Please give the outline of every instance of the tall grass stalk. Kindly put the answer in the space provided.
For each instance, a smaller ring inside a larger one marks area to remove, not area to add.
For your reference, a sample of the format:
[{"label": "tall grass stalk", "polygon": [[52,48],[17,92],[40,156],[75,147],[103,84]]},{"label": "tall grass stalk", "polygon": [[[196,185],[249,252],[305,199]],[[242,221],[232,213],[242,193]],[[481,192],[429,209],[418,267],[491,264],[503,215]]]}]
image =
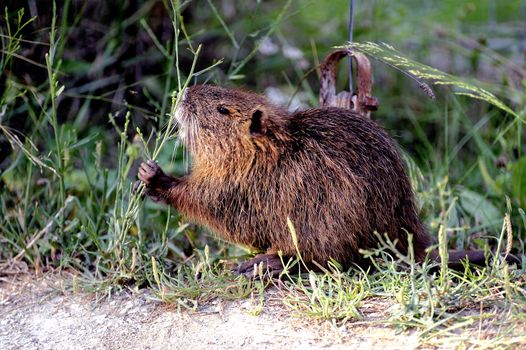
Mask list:
[{"label": "tall grass stalk", "polygon": [[20,43],[23,39],[20,38],[20,34],[24,28],[34,21],[37,17],[31,17],[29,20],[23,21],[24,13],[25,13],[24,9],[20,9],[17,13],[17,26],[15,31],[11,28],[9,12],[7,7],[4,7],[4,16],[5,24],[7,31],[7,35],[4,35],[2,30],[0,28],[0,39],[2,43],[2,48],[0,51],[0,71],[3,73],[6,67],[10,66],[13,57],[17,56],[17,53],[20,49]]},{"label": "tall grass stalk", "polygon": [[[128,278],[132,278],[135,271],[130,271],[130,246],[131,242],[128,238],[129,232],[138,220],[142,195],[145,188],[141,185],[137,191],[132,191],[132,186],[123,186],[129,183],[127,179],[131,163],[126,161],[127,130],[129,122],[129,114],[127,114],[124,129],[119,131],[121,140],[119,146],[118,179],[115,202],[110,220],[110,226],[115,240],[114,245],[109,245],[109,251],[115,252],[115,261],[119,262],[118,270]],[[174,137],[176,124],[174,116],[180,104],[184,91],[188,87],[195,75],[195,68],[202,48],[200,44],[193,53],[193,60],[189,71],[183,81],[183,73],[178,67],[179,57],[178,50],[180,33],[178,19],[178,2],[171,0],[174,35],[173,46],[167,64],[172,65],[175,61],[175,71],[179,89],[171,94],[171,109],[166,123],[156,137],[153,151],[148,151],[148,144],[142,139],[146,156],[154,161],[160,154],[168,140]],[[164,93],[163,102],[168,100],[168,89],[170,85],[172,68],[168,68],[168,72],[164,87]],[[199,72],[200,73],[214,67],[215,64]],[[155,273],[156,281],[159,274]],[[117,129],[117,124],[111,119]],[[161,123],[164,119],[161,114]],[[160,111],[163,115],[163,107]],[[147,261],[154,259],[150,257]],[[138,134],[142,135],[139,129]],[[166,244],[165,239],[161,240]]]},{"label": "tall grass stalk", "polygon": [[[55,148],[56,170],[58,175],[59,189],[59,208],[63,208],[65,203],[66,196],[64,178],[65,174],[64,169],[64,153],[62,136],[63,136],[60,128],[58,124],[57,109],[57,99],[65,87],[58,87],[57,73],[53,71],[56,67],[55,54],[57,48],[58,42],[55,41],[56,31],[56,20],[57,16],[56,9],[56,2],[53,0],[52,11],[53,14],[50,35],[50,45],[49,50],[45,57],[49,83],[49,96],[51,100],[51,114],[50,118],[54,134]],[[64,225],[64,217],[62,213],[59,218],[59,229],[62,230]]]},{"label": "tall grass stalk", "polygon": [[438,236],[438,243],[440,262],[440,278],[441,284],[445,291],[449,282],[448,279],[448,272],[449,254],[447,242],[447,238],[446,229],[445,225],[440,225]]}]

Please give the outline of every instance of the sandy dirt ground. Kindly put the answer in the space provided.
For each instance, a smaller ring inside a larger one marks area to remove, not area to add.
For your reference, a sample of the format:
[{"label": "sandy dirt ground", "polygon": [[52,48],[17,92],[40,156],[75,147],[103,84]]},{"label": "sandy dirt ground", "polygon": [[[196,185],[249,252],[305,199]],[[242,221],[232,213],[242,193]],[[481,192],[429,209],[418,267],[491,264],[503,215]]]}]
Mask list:
[{"label": "sandy dirt ground", "polygon": [[383,319],[388,305],[362,308],[365,316],[363,320],[337,327],[330,322],[296,317],[277,300],[277,291],[269,291],[261,315],[254,315],[259,305],[253,300],[230,301],[214,300],[194,310],[182,309],[173,304],[169,305],[156,301],[148,291],[131,292],[127,291],[99,298],[93,293],[73,293],[65,291],[63,279],[52,276],[41,278],[27,275],[3,277],[0,281],[0,348],[5,349],[248,349],[413,349],[417,347],[419,336],[415,333],[396,335],[394,329],[379,325],[376,321]]}]

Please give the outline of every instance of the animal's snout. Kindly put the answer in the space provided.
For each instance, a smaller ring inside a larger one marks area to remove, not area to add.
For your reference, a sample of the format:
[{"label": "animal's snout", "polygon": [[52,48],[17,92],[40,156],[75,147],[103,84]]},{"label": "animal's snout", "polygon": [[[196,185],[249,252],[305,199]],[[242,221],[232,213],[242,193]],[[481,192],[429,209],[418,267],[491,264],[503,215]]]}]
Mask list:
[{"label": "animal's snout", "polygon": [[181,96],[181,102],[185,102],[185,101],[187,97],[188,91],[188,87],[185,88],[180,92]]}]

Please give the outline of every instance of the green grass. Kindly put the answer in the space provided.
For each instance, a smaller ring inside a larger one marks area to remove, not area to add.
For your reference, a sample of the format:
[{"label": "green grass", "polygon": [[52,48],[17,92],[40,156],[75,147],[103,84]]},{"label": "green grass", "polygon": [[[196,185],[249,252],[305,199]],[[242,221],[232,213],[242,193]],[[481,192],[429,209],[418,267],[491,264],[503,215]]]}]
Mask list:
[{"label": "green grass", "polygon": [[[387,240],[377,249],[365,253],[372,258],[371,270],[340,271],[336,263],[323,273],[283,274],[280,280],[250,280],[229,271],[250,252],[217,239],[211,232],[187,222],[175,210],[139,199],[131,190],[139,160],[156,158],[168,172],[183,175],[189,162],[170,117],[178,103],[178,91],[197,81],[231,86],[244,85],[259,92],[268,86],[301,93],[303,104],[316,105],[317,77],[313,67],[332,46],[345,45],[347,19],[333,14],[346,12],[346,2],[291,1],[287,2],[235,2],[229,10],[212,1],[172,2],[141,1],[117,13],[104,5],[99,11],[66,0],[47,10],[37,8],[37,18],[29,17],[30,9],[19,10],[17,2],[8,2],[0,23],[1,52],[0,131],[0,263],[25,264],[36,270],[73,272],[72,288],[110,295],[116,289],[150,288],[158,299],[191,310],[212,299],[256,298],[255,314],[264,313],[267,287],[278,286],[283,306],[292,313],[339,324],[366,321],[368,306],[389,303],[384,322],[401,331],[412,329],[419,331],[422,344],[437,345],[455,341],[460,348],[515,348],[526,343],[524,333],[526,304],[524,242],[526,235],[526,163],[524,125],[526,117],[525,68],[510,56],[520,44],[521,2],[509,0],[494,7],[490,1],[430,4],[417,2],[365,2],[358,5],[355,37],[374,59],[375,93],[382,104],[374,116],[402,146],[423,219],[438,240],[442,258],[448,249],[483,249],[522,256],[522,266],[511,267],[496,260],[486,268],[453,272],[444,263],[432,274],[433,263],[417,265],[410,256],[401,256]],[[429,100],[413,81],[397,70],[407,70],[421,80],[431,73],[441,75],[425,81],[435,84],[436,101]],[[401,52],[368,52],[367,41],[390,43]],[[298,48],[309,67],[300,64],[301,59],[287,57],[283,49],[288,45]],[[277,54],[263,55],[258,49],[266,38],[279,48]],[[417,62],[440,62],[450,74],[433,71]],[[491,39],[513,38],[507,48],[490,46]],[[345,86],[345,69],[341,67],[341,87]],[[464,46],[466,38],[473,39],[478,45]],[[448,27],[441,38],[437,38],[437,29]],[[489,22],[496,22],[500,31],[493,30]]]}]

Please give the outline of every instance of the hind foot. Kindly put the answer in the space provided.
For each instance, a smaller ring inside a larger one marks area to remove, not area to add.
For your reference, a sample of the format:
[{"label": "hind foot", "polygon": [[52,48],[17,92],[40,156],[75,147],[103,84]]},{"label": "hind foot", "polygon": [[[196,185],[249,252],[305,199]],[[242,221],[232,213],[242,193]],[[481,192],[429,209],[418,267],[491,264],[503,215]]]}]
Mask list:
[{"label": "hind foot", "polygon": [[260,276],[259,272],[262,271],[264,277],[272,277],[276,276],[284,270],[282,262],[280,258],[277,254],[259,254],[253,258],[239,265],[237,272],[249,278],[254,278]]}]

